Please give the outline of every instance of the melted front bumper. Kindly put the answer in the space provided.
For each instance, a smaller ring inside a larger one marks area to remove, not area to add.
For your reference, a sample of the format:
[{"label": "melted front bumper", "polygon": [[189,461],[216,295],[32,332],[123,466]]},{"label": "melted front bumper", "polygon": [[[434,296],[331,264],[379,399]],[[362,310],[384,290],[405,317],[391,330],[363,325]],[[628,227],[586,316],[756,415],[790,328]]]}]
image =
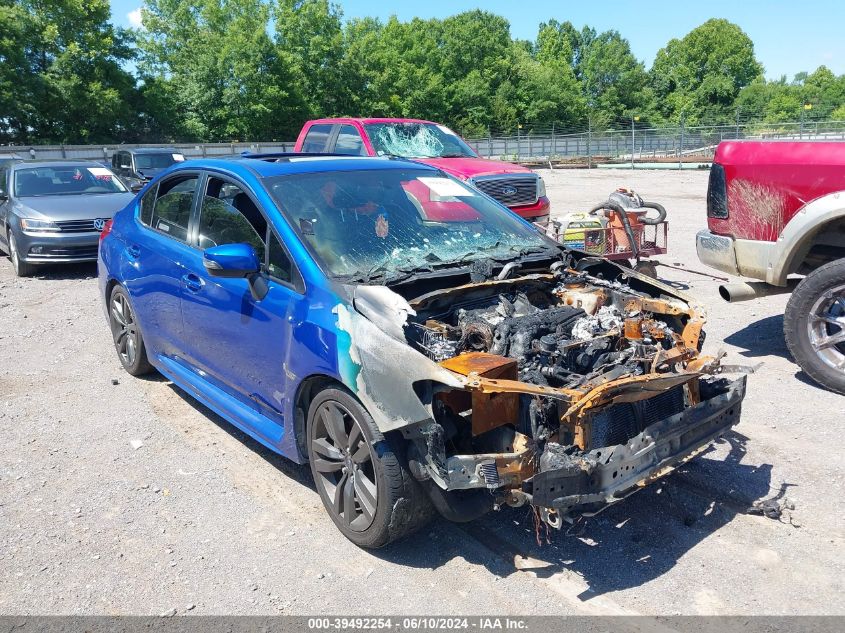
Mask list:
[{"label": "melted front bumper", "polygon": [[679,465],[701,453],[715,439],[739,421],[742,401],[745,394],[746,380],[745,376],[732,381],[722,380],[715,393],[698,404],[648,426],[625,444],[598,448],[579,455],[560,454],[553,469],[542,471],[523,484],[523,490],[532,496],[532,503],[537,506],[555,509],[560,513],[589,515],[599,511],[609,504],[622,499],[654,480],[667,474]]}]

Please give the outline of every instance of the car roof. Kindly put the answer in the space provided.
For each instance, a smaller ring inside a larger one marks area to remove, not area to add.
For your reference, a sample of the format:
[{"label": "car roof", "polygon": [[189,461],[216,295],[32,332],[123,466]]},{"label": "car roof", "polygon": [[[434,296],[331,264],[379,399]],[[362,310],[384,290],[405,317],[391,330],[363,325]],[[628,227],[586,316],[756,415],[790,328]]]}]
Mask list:
[{"label": "car roof", "polygon": [[420,119],[406,118],[367,118],[345,117],[335,117],[333,118],[325,118],[312,120],[310,123],[347,123],[358,122],[364,124],[391,123],[408,123],[437,124],[434,122]]},{"label": "car roof", "polygon": [[244,176],[249,172],[261,178],[292,174],[321,173],[339,171],[411,169],[426,172],[436,171],[435,168],[409,160],[375,157],[340,156],[336,155],[282,154],[275,155],[270,154],[256,157],[243,156],[239,157],[194,159],[189,162],[181,163],[178,169],[204,169],[228,171]]},{"label": "car roof", "polygon": [[104,166],[106,161],[94,159],[29,159],[25,160],[15,160],[11,165],[11,169],[38,167],[69,167],[73,166],[80,167],[84,167],[91,166],[92,164]]},{"label": "car roof", "polygon": [[181,150],[171,147],[159,147],[153,148],[149,147],[137,148],[118,147],[115,151],[126,151],[134,154],[157,153],[177,153],[182,154]]}]

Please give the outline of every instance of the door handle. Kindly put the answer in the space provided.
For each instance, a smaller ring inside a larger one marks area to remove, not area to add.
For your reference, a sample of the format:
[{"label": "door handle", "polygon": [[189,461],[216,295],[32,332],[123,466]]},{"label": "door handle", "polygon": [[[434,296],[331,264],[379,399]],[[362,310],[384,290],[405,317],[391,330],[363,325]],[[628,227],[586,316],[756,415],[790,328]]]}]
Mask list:
[{"label": "door handle", "polygon": [[141,250],[139,246],[135,245],[131,245],[127,247],[127,252],[130,258],[136,259],[140,256]]},{"label": "door handle", "polygon": [[199,277],[195,274],[189,273],[182,277],[182,280],[188,290],[192,292],[196,293],[201,291],[204,285],[204,281]]}]

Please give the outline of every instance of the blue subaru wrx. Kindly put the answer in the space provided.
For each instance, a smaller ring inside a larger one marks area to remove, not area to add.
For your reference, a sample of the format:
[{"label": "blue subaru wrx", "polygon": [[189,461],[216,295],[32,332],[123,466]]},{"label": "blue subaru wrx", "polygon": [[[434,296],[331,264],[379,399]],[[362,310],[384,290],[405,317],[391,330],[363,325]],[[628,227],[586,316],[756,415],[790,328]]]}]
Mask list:
[{"label": "blue subaru wrx", "polygon": [[296,462],[309,462],[322,503],[342,534],[363,547],[378,547],[408,534],[436,513],[463,522],[505,505],[534,505],[537,518],[554,527],[579,514],[593,514],[698,454],[738,420],[746,381],[719,376],[719,359],[699,356],[704,316],[697,304],[675,289],[616,264],[562,247],[483,193],[433,167],[406,160],[278,154],[179,163],[158,176],[104,228],[99,245],[99,284],[117,355],[132,376],[155,370],[261,443]]}]

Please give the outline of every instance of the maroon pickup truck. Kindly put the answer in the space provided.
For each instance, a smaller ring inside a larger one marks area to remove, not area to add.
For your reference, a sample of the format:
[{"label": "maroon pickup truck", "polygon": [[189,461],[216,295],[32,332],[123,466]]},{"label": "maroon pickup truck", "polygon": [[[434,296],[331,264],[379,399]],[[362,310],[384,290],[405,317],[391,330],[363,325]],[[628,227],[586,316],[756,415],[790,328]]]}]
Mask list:
[{"label": "maroon pickup truck", "polygon": [[762,280],[758,282],[727,284],[720,287],[720,295],[728,301],[740,301],[777,293],[792,292],[784,316],[784,329],[787,345],[795,360],[810,377],[828,389],[845,394],[845,142],[728,141],[718,145],[710,175],[707,199],[708,229],[697,234],[697,253],[703,263],[728,273]]}]

